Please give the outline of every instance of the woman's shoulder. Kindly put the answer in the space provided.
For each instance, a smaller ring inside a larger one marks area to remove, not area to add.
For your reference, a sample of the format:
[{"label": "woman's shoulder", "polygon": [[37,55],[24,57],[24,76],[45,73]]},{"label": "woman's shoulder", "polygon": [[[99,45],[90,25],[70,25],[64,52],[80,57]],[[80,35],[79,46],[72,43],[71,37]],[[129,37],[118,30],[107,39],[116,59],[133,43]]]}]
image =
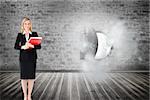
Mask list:
[{"label": "woman's shoulder", "polygon": [[32,30],[32,36],[38,36],[38,33],[34,31],[34,33]]},{"label": "woman's shoulder", "polygon": [[20,31],[18,34],[18,36],[22,36],[23,35]]},{"label": "woman's shoulder", "polygon": [[36,32],[36,31],[32,31],[33,34],[38,32]]},{"label": "woman's shoulder", "polygon": [[19,32],[18,32],[19,35],[23,33]]},{"label": "woman's shoulder", "polygon": [[37,34],[37,32],[33,31],[32,30],[32,34]]}]

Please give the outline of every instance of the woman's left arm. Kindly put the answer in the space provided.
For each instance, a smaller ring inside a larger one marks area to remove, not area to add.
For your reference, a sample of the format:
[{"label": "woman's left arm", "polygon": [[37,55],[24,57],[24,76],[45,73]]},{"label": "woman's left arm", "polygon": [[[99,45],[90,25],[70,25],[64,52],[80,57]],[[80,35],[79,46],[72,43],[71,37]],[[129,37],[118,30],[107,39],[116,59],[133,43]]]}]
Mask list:
[{"label": "woman's left arm", "polygon": [[[34,45],[34,48],[37,49],[41,49],[41,44],[37,45]],[[38,37],[38,35],[36,31],[34,34],[35,37]]]}]

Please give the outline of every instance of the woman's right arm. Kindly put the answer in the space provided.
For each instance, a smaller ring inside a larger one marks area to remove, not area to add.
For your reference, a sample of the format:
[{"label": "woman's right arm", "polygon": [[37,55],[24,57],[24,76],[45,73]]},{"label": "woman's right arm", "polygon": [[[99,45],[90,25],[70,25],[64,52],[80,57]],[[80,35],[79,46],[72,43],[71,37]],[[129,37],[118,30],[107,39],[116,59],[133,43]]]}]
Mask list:
[{"label": "woman's right arm", "polygon": [[21,50],[21,38],[20,40],[21,36],[21,33],[18,33],[14,47],[14,49],[19,50]]},{"label": "woman's right arm", "polygon": [[14,47],[14,49],[19,50],[23,49],[24,50],[29,49],[29,47],[25,44],[26,45],[21,45],[21,33],[18,33]]}]

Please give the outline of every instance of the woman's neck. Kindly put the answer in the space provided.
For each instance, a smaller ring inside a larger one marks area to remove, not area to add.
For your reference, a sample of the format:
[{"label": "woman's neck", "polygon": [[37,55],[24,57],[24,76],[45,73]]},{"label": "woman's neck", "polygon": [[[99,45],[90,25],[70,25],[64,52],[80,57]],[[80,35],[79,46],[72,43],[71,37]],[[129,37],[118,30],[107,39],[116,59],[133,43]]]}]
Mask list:
[{"label": "woman's neck", "polygon": [[30,31],[29,30],[25,30],[25,34],[29,34]]}]

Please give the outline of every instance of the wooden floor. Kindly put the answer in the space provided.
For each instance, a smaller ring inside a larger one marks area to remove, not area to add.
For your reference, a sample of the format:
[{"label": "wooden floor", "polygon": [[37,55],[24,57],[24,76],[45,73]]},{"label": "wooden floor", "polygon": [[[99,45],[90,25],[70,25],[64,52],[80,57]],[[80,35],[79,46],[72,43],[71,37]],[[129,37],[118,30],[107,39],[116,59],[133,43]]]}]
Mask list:
[{"label": "wooden floor", "polygon": [[[32,95],[33,100],[149,100],[149,74],[147,73],[104,73],[100,75],[100,74],[93,73],[71,72],[73,73],[68,72],[62,73],[64,72],[51,72],[47,73],[37,73],[36,75],[36,79]],[[23,100],[21,84],[20,85],[19,73],[15,72],[10,73],[6,72],[1,72],[0,75],[0,92],[1,100]]]}]

